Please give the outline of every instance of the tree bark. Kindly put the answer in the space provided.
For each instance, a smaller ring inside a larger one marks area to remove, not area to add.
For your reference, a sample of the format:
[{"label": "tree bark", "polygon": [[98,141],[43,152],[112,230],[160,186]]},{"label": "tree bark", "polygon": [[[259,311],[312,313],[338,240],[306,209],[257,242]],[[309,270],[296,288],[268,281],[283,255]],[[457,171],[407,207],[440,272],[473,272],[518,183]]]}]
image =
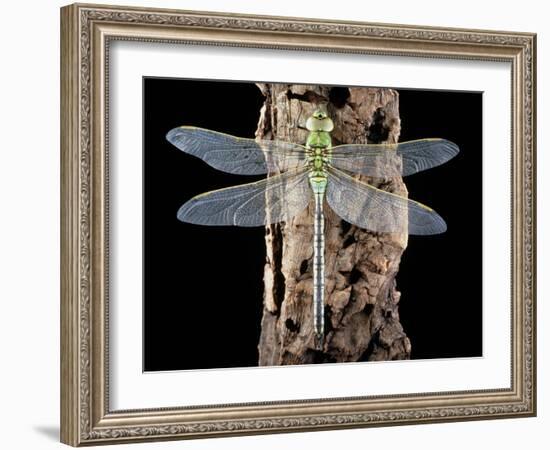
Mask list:
[{"label": "tree bark", "polygon": [[[313,203],[304,212],[285,223],[266,226],[266,263],[264,273],[264,305],[259,346],[259,366],[337,362],[406,359],[410,357],[411,345],[400,323],[398,309],[400,294],[396,289],[395,279],[402,254],[407,244],[407,234],[369,232],[343,221],[326,205],[325,210],[326,219],[325,238],[326,243],[325,292],[325,342],[322,350],[315,350],[312,309]],[[257,84],[266,98],[256,133],[257,138],[305,143],[307,132],[305,122],[318,105],[325,104],[335,126],[332,134],[333,144],[397,142],[400,130],[398,93],[392,89],[331,87],[311,85]],[[381,189],[407,196],[407,191],[402,179],[375,179],[363,176],[359,178]]]}]

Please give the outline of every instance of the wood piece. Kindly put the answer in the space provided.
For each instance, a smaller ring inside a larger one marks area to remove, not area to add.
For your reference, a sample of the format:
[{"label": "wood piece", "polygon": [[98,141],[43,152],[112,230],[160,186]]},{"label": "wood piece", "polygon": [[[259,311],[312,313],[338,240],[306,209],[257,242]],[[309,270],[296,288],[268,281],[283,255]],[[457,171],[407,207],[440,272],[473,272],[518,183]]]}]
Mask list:
[{"label": "wood piece", "polygon": [[[259,366],[357,361],[409,359],[412,346],[399,321],[398,305],[400,296],[395,281],[402,254],[407,244],[407,234],[369,232],[344,222],[327,205],[325,209],[326,217],[326,294],[325,343],[322,351],[315,350],[312,314],[313,203],[305,211],[286,223],[279,223],[266,227],[266,261],[264,273],[264,305],[259,346]],[[256,134],[257,138],[297,142],[304,143],[307,135],[305,121],[318,105],[325,104],[334,123],[333,144],[397,142],[400,130],[398,93],[393,89],[331,87],[310,85],[258,84],[265,98]],[[402,179],[360,178],[384,190],[407,196],[407,191]]]}]

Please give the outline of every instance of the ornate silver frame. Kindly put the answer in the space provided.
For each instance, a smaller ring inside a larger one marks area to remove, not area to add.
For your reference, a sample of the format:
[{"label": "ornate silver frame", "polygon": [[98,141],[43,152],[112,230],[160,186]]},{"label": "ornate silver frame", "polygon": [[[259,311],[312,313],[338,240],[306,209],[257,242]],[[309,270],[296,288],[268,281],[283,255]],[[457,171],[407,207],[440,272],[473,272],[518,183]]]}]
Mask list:
[{"label": "ornate silver frame", "polygon": [[[531,416],[536,414],[535,263],[535,67],[536,35],[528,33],[438,28],[291,18],[76,4],[61,9],[61,229],[61,356],[61,441],[74,446],[166,439],[207,437],[480,419]],[[507,61],[512,65],[512,293],[512,383],[509,389],[399,395],[380,397],[263,403],[223,406],[126,411],[110,411],[108,392],[108,304],[105,293],[108,281],[105,261],[107,256],[106,138],[107,134],[106,73],[109,43],[115,39],[355,53]]]}]

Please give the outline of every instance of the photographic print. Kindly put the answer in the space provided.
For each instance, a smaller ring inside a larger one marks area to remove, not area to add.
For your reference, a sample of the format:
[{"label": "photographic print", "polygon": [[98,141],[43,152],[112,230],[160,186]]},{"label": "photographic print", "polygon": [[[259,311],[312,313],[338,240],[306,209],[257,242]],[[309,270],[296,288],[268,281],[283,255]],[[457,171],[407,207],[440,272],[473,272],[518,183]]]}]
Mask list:
[{"label": "photographic print", "polygon": [[470,357],[482,357],[482,92],[401,89],[385,87],[337,86],[143,77],[144,238],[143,353],[145,371],[155,371]]},{"label": "photographic print", "polygon": [[535,260],[535,142],[536,35],[528,33],[156,9],[74,4],[61,9],[61,441],[73,446],[534,416],[536,412]]}]

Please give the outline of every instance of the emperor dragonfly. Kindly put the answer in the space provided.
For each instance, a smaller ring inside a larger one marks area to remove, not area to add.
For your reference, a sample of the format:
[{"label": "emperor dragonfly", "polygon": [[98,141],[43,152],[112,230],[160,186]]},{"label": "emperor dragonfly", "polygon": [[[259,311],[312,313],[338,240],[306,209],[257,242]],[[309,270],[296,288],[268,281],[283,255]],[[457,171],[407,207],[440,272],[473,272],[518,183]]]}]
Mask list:
[{"label": "emperor dragonfly", "polygon": [[317,348],[322,347],[324,332],[324,293],[325,289],[324,268],[324,199],[338,216],[350,223],[374,232],[426,235],[446,232],[446,223],[433,209],[402,196],[382,190],[352,177],[348,172],[379,178],[388,178],[406,176],[443,164],[458,154],[458,145],[444,139],[423,139],[395,144],[347,144],[332,146],[331,132],[335,126],[324,109],[319,108],[308,118],[305,125],[309,133],[305,145],[288,142],[242,138],[197,127],[183,126],[169,130],[167,140],[181,150],[203,160],[214,168],[233,174],[247,175],[270,174],[264,180],[203,193],[194,197],[181,206],[177,214],[178,219],[184,222],[205,225],[261,226],[287,221],[304,210],[313,196],[314,203],[313,282],[313,326]]}]

